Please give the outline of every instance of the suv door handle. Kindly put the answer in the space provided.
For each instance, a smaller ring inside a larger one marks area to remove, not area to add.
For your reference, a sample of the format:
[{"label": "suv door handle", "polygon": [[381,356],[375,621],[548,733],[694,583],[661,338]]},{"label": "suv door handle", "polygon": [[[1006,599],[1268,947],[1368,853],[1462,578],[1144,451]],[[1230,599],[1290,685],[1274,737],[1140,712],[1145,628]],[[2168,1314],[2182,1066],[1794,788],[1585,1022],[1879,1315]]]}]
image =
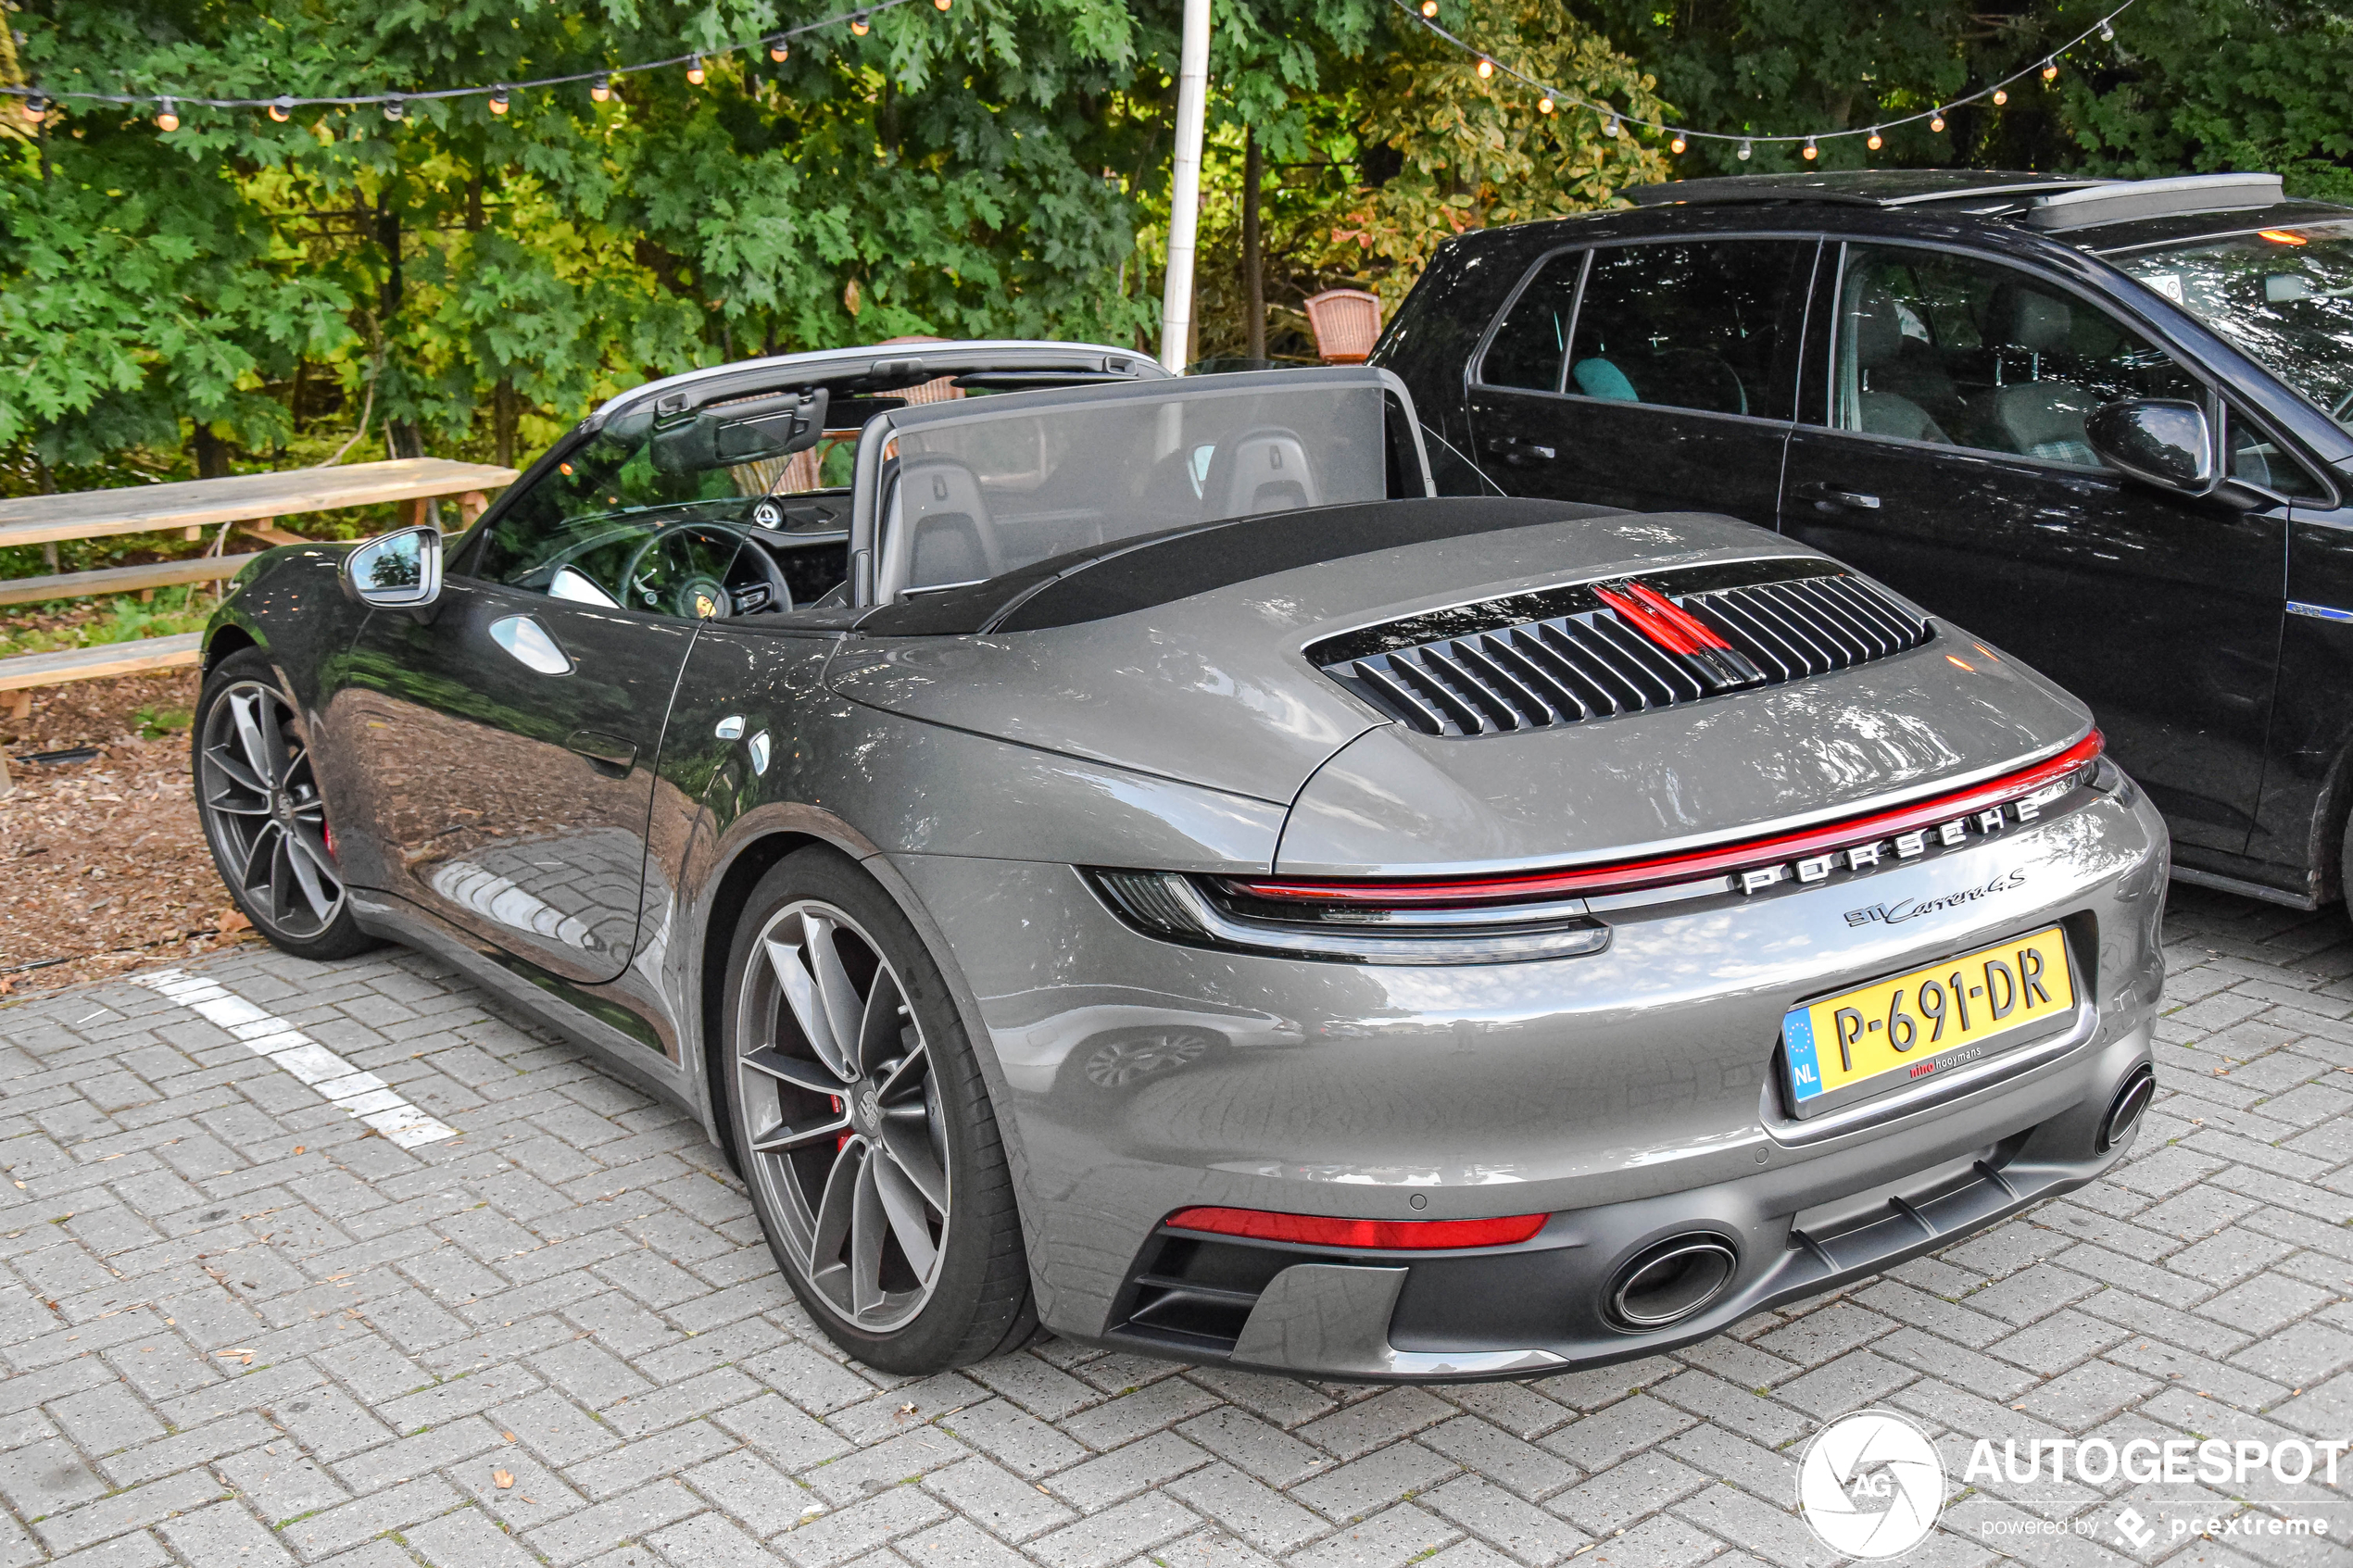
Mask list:
[{"label": "suv door handle", "polygon": [[1557,454],[1554,446],[1506,435],[1492,443],[1502,461],[1512,466],[1523,466],[1534,459],[1552,461],[1556,459]]},{"label": "suv door handle", "polygon": [[587,729],[573,732],[565,743],[567,748],[587,759],[595,765],[618,776],[625,776],[634,764],[638,749],[635,743]]},{"label": "suv door handle", "polygon": [[1793,486],[1792,493],[1793,498],[1813,502],[1822,509],[1846,508],[1872,510],[1881,508],[1881,498],[1875,495],[1839,488],[1826,483],[1817,482]]}]

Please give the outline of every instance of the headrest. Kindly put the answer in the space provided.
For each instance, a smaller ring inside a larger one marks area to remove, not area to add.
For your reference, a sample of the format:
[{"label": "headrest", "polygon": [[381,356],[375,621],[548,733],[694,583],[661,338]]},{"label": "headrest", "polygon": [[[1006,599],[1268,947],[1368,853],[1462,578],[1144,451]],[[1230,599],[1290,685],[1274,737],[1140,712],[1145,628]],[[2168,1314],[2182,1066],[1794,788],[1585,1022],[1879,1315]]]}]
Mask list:
[{"label": "headrest", "polygon": [[2012,345],[2038,353],[2065,351],[2070,342],[2071,308],[2066,300],[2007,282],[1996,288],[1989,304],[1989,320],[1984,335],[1986,346]]},{"label": "headrest", "polygon": [[1894,362],[1900,353],[1903,337],[1901,318],[1894,295],[1881,284],[1865,284],[1853,319],[1857,363],[1866,370]]}]

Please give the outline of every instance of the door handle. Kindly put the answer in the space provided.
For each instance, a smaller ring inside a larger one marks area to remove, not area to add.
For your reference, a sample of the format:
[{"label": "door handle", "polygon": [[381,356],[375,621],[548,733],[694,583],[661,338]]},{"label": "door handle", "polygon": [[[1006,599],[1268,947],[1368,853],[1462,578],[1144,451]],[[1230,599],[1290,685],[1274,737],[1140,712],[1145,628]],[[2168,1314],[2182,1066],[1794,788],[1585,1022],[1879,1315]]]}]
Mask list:
[{"label": "door handle", "polygon": [[1512,466],[1524,466],[1533,459],[1551,461],[1557,458],[1555,447],[1506,435],[1493,444],[1503,463]]},{"label": "door handle", "polygon": [[585,758],[600,769],[624,776],[635,763],[638,749],[636,744],[587,729],[573,732],[564,744],[567,748]]},{"label": "door handle", "polygon": [[550,675],[567,674],[573,669],[573,662],[538,621],[527,615],[514,614],[492,621],[488,628],[489,635],[501,649],[535,672]]},{"label": "door handle", "polygon": [[1825,483],[1816,482],[1794,486],[1792,493],[1794,498],[1812,502],[1819,508],[1824,510],[1842,508],[1874,510],[1881,508],[1881,498],[1875,495],[1839,488]]}]

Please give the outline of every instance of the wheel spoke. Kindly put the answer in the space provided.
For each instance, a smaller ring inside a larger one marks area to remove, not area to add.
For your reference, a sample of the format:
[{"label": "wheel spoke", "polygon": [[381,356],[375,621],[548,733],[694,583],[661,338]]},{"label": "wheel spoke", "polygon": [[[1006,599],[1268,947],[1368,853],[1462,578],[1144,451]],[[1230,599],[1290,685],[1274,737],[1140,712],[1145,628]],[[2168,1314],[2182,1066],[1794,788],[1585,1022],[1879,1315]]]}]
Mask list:
[{"label": "wheel spoke", "polygon": [[919,1282],[928,1285],[938,1256],[929,1228],[929,1212],[925,1197],[893,1161],[887,1158],[870,1161],[879,1202],[893,1234]]},{"label": "wheel spoke", "polygon": [[919,1044],[916,1047],[896,1062],[884,1063],[877,1093],[878,1101],[887,1106],[897,1106],[928,1078],[928,1058],[926,1049]]},{"label": "wheel spoke", "polygon": [[292,870],[294,853],[290,835],[282,831],[276,834],[267,874],[270,911],[272,922],[283,926],[294,912],[293,901],[295,878]]},{"label": "wheel spoke", "polygon": [[308,904],[314,916],[323,924],[330,917],[334,902],[322,876],[323,851],[315,849],[298,834],[289,832],[283,835],[287,847],[287,868],[305,902]]},{"label": "wheel spoke", "polygon": [[811,1273],[820,1273],[838,1261],[850,1234],[855,1194],[864,1161],[864,1147],[855,1138],[839,1152],[831,1166],[816,1210],[811,1253]]},{"label": "wheel spoke", "polygon": [[[270,787],[254,775],[246,762],[224,743],[208,747],[206,759],[238,787],[266,800]],[[231,704],[233,711],[234,701],[232,697]]]},{"label": "wheel spoke", "polygon": [[265,789],[275,786],[279,779],[272,751],[264,735],[265,729],[274,729],[259,712],[262,699],[258,691],[251,694],[233,694],[228,699],[241,748],[249,770]]},{"label": "wheel spoke", "polygon": [[949,1198],[947,1179],[933,1156],[928,1132],[928,1120],[919,1106],[912,1114],[887,1111],[880,1137],[890,1167],[931,1210],[945,1215]]},{"label": "wheel spoke", "polygon": [[863,1006],[840,960],[835,938],[837,924],[822,915],[803,913],[804,948],[833,1038],[848,1075],[855,1078]]},{"label": "wheel spoke", "polygon": [[245,890],[251,891],[266,886],[273,859],[283,835],[283,828],[273,820],[266,822],[257,831],[251,843],[245,847],[245,859],[239,874],[239,885]]},{"label": "wheel spoke", "polygon": [[740,1064],[747,1069],[808,1092],[839,1098],[844,1085],[832,1073],[821,1064],[786,1056],[773,1047],[766,1047],[740,1058]]},{"label": "wheel spoke", "polygon": [[853,1310],[862,1315],[882,1305],[886,1296],[881,1282],[882,1246],[887,1223],[876,1182],[877,1169],[887,1163],[868,1154],[861,1160],[854,1185],[851,1222],[849,1273]]},{"label": "wheel spoke", "polygon": [[834,1113],[821,1123],[801,1126],[783,1124],[752,1137],[751,1147],[752,1152],[765,1154],[784,1153],[829,1140],[837,1140],[851,1127],[847,1113]]},{"label": "wheel spoke", "polygon": [[209,809],[227,815],[270,817],[271,811],[267,803],[246,804],[238,800],[233,791],[224,790],[218,794],[208,796],[205,803]]},{"label": "wheel spoke", "polygon": [[764,943],[770,963],[796,1021],[812,1049],[841,1083],[854,1082],[856,1075],[833,1030],[829,1015],[820,997],[801,945],[769,938]]},{"label": "wheel spoke", "polygon": [[862,1014],[858,1035],[860,1064],[867,1075],[881,1076],[886,1067],[903,1053],[902,1040],[910,1014],[895,977],[887,967],[878,967]]}]

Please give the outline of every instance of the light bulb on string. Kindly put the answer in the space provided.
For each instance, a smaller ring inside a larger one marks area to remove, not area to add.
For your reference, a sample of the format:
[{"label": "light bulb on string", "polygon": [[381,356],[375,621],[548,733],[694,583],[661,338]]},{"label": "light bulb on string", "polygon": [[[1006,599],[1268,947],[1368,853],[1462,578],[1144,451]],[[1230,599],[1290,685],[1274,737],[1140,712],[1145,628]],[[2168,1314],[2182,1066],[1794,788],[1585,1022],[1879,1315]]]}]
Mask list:
[{"label": "light bulb on string", "polygon": [[281,123],[287,122],[291,117],[291,112],[295,105],[291,95],[283,95],[270,102],[267,111],[271,120]]},{"label": "light bulb on string", "polygon": [[769,56],[773,62],[782,63],[788,59],[790,51],[788,42],[784,34],[771,36],[766,42],[766,46]]},{"label": "light bulb on string", "polygon": [[502,84],[494,88],[488,98],[488,107],[494,115],[504,116],[510,108],[510,95],[507,88]]},{"label": "light bulb on string", "polygon": [[2055,80],[2058,72],[2058,67],[2054,56],[2045,61],[2041,70],[2042,79],[2047,82]]},{"label": "light bulb on string", "polygon": [[1751,159],[1753,156],[1753,143],[1747,139],[1743,139],[1737,150],[1736,157],[1742,161],[1745,162]]},{"label": "light bulb on string", "polygon": [[1687,141],[1680,132],[1672,138],[1669,144],[1670,152],[1679,156],[1687,150]]},{"label": "light bulb on string", "polygon": [[1478,62],[1477,74],[1483,80],[1491,78],[1496,69],[1493,60],[1481,56]]},{"label": "light bulb on string", "polygon": [[384,119],[389,121],[399,122],[405,119],[405,100],[400,94],[392,94],[383,102],[382,110]]},{"label": "light bulb on string", "polygon": [[1607,118],[1602,129],[1604,135],[1614,139],[1621,134],[1622,123],[1620,117],[1613,112]]},{"label": "light bulb on string", "polygon": [[1929,122],[1929,128],[1931,132],[1942,132],[1945,128],[1945,119],[1940,111],[1932,115]]},{"label": "light bulb on string", "polygon": [[870,20],[866,12],[861,11],[852,15],[850,21],[850,29],[854,36],[864,37],[870,31]]},{"label": "light bulb on string", "polygon": [[51,107],[51,101],[44,93],[32,91],[25,94],[22,100],[22,111],[27,119],[36,121],[44,119]]},{"label": "light bulb on string", "polygon": [[591,78],[590,94],[593,101],[600,103],[610,100],[612,94],[611,73],[599,71]]},{"label": "light bulb on string", "polygon": [[1809,136],[1802,151],[1802,157],[1809,162],[1818,158],[1818,150],[1814,138]]},{"label": "light bulb on string", "polygon": [[158,110],[155,117],[155,122],[159,130],[167,133],[174,132],[180,127],[181,120],[172,99],[164,97],[160,102]]},{"label": "light bulb on string", "polygon": [[2113,42],[2115,34],[2108,19],[2104,19],[2099,27],[2098,35],[2102,42]]},{"label": "light bulb on string", "polygon": [[1427,19],[1435,18],[1439,8],[1438,0],[1423,0],[1420,9],[1421,15]]},{"label": "light bulb on string", "polygon": [[690,84],[700,86],[705,82],[707,74],[702,57],[698,55],[692,56],[686,73],[686,79]]},{"label": "light bulb on string", "polygon": [[1867,138],[1867,147],[1874,152],[1883,147],[1883,139],[1880,128],[1874,126],[1870,130]]},{"label": "light bulb on string", "polygon": [[1537,106],[1539,113],[1549,116],[1554,112],[1554,101],[1549,95],[1540,96]]},{"label": "light bulb on string", "polygon": [[2005,89],[1996,88],[1991,95],[1991,101],[1997,107],[2006,105],[2009,98]]},{"label": "light bulb on string", "polygon": [[936,10],[944,13],[951,9],[952,0],[933,0]]}]

